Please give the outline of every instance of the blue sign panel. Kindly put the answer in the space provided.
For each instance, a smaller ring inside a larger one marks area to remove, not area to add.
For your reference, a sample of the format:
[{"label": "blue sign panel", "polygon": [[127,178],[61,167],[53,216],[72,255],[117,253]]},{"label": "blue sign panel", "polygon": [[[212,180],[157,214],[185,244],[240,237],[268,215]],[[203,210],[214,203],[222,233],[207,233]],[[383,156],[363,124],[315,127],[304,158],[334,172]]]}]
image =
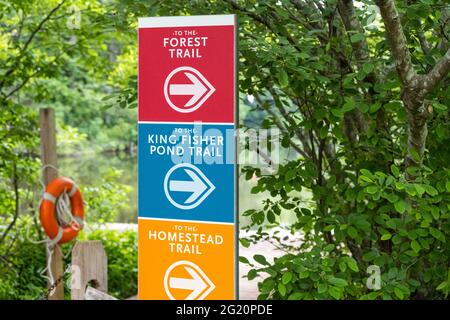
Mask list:
[{"label": "blue sign panel", "polygon": [[139,202],[139,217],[234,223],[234,125],[203,125],[199,123],[139,123],[139,130]]}]

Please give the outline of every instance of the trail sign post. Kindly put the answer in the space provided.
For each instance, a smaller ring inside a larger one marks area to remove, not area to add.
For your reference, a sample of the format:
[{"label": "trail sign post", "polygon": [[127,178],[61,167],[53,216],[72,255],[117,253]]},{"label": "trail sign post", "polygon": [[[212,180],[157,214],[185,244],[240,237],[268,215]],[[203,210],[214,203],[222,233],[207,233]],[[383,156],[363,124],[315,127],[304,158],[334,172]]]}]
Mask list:
[{"label": "trail sign post", "polygon": [[236,97],[236,15],[212,15],[204,16],[157,17],[139,19],[139,98],[138,178],[139,268],[139,299],[201,300],[206,299],[234,299],[238,298],[237,281],[237,174],[235,132],[237,120]]}]

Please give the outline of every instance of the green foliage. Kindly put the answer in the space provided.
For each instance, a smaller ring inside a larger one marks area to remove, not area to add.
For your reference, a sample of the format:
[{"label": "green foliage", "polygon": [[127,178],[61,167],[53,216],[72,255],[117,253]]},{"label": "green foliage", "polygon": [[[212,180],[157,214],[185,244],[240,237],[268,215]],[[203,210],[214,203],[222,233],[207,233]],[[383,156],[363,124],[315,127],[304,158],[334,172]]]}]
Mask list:
[{"label": "green foliage", "polygon": [[[133,48],[129,46],[131,39],[118,30],[128,23],[111,15],[115,0],[100,4],[96,1],[80,1],[76,0],[48,1],[9,1],[0,1],[2,24],[0,28],[0,101],[2,105],[8,100],[16,101],[20,98],[27,106],[35,108],[52,106],[56,111],[57,117],[62,127],[75,127],[91,141],[96,141],[95,149],[109,150],[130,148],[137,136],[136,128],[133,124],[135,117],[135,110],[125,110],[118,108],[107,110],[103,99],[124,82],[123,77],[133,78],[130,61]],[[114,63],[117,56],[121,63]],[[90,144],[84,144],[84,150]],[[61,153],[67,151],[62,147]]]},{"label": "green foliage", "polygon": [[[407,299],[415,295],[438,298],[441,292],[448,296],[447,286],[450,228],[449,218],[450,198],[446,185],[450,178],[450,170],[444,170],[445,175],[428,170],[423,175],[421,179],[410,182],[400,175],[397,166],[391,166],[392,174],[386,174],[380,171],[372,172],[366,169],[361,170],[358,179],[358,184],[343,193],[344,201],[355,201],[354,211],[348,212],[342,211],[342,203],[330,203],[330,209],[333,215],[323,216],[317,208],[312,212],[308,209],[300,208],[302,199],[288,195],[296,190],[300,190],[300,185],[295,184],[295,179],[308,178],[307,169],[301,171],[295,178],[291,178],[292,162],[279,168],[278,175],[261,177],[256,188],[257,192],[268,190],[274,196],[280,196],[282,200],[275,202],[267,202],[263,211],[249,210],[244,214],[251,217],[253,224],[260,225],[266,221],[270,223],[274,222],[270,215],[279,212],[279,207],[292,210],[297,216],[297,222],[291,226],[292,233],[301,230],[304,238],[299,248],[290,248],[291,253],[275,260],[274,264],[268,264],[263,256],[257,255],[253,259],[264,267],[252,269],[248,276],[249,280],[260,274],[269,274],[260,285],[261,299],[273,298],[306,299]],[[368,276],[365,269],[374,264],[382,269],[382,286],[380,290],[371,292],[365,286]],[[320,235],[333,231],[334,241],[337,245],[323,241]],[[360,248],[355,255],[342,244]],[[259,236],[251,241],[257,241],[268,236],[261,230]],[[281,188],[276,184],[283,180]],[[247,259],[240,262],[250,264]]]},{"label": "green foliage", "polygon": [[[258,231],[256,236],[240,241],[247,246],[253,241],[270,240],[289,252],[273,262],[267,262],[263,255],[256,255],[253,260],[240,258],[241,263],[247,263],[252,267],[247,276],[250,281],[260,275],[265,279],[259,285],[261,299],[444,299],[448,293],[449,242],[450,180],[448,165],[450,136],[448,131],[450,94],[447,77],[428,94],[425,106],[429,113],[426,149],[423,157],[414,148],[408,151],[408,120],[401,94],[402,85],[397,74],[384,27],[372,1],[363,1],[353,8],[351,30],[345,28],[338,1],[325,1],[315,6],[299,1],[203,1],[165,1],[151,8],[156,15],[237,13],[239,17],[239,88],[242,94],[256,97],[249,116],[256,120],[255,114],[266,114],[259,124],[263,128],[277,126],[281,133],[281,147],[298,155],[285,160],[274,173],[243,165],[242,172],[247,180],[256,176],[258,181],[251,191],[255,194],[266,192],[271,196],[262,202],[262,209],[250,209],[243,214],[250,219],[250,226]],[[426,73],[446,52],[449,43],[444,40],[450,29],[443,16],[445,1],[433,0],[408,3],[396,1],[415,69],[420,74]],[[270,238],[265,228],[279,225],[281,212],[290,216],[292,222],[287,227],[302,243],[297,246],[288,245],[276,236]],[[381,268],[381,289],[370,290],[366,284],[371,275],[367,271],[372,264]],[[403,160],[408,152],[423,166],[406,168]],[[428,50],[420,44],[422,38],[430,45]],[[147,9],[136,8],[138,13],[148,15]],[[312,195],[312,203],[305,200],[305,193]]]},{"label": "green foliage", "polygon": [[117,180],[123,173],[119,170],[112,168],[110,168],[100,180],[87,186],[81,186],[84,201],[87,205],[85,209],[86,213],[86,218],[88,223],[102,224],[106,222],[115,222],[118,214],[128,206],[128,195],[131,191],[131,187],[117,182]]},{"label": "green foliage", "polygon": [[46,264],[46,255],[44,246],[31,243],[28,239],[35,239],[39,236],[37,231],[34,227],[34,223],[30,217],[25,217],[18,220],[15,234],[10,234],[6,240],[0,245],[0,249],[2,253],[9,249],[9,255],[2,255],[3,259],[0,263],[0,299],[37,299],[44,294],[47,281],[39,275]]},{"label": "green foliage", "polygon": [[[58,148],[58,153],[70,156],[76,155],[78,152],[114,150],[128,147],[135,142],[137,136],[136,127],[132,124],[136,118],[135,110],[126,110],[119,108],[105,108],[104,99],[110,96],[109,92],[113,90],[113,86],[106,86],[98,80],[91,76],[74,61],[69,61],[64,67],[67,76],[49,79],[41,79],[36,82],[37,91],[29,94],[30,98],[35,101],[33,107],[45,107],[50,103],[55,110],[61,131],[67,135],[59,135],[57,140],[63,143],[62,148]],[[75,131],[81,139],[72,149],[66,147],[68,140],[67,133]],[[105,82],[106,78],[101,80]]]},{"label": "green foliage", "polygon": [[[87,151],[124,150],[130,153],[136,141],[135,111],[116,108],[105,108],[104,97],[110,94],[124,81],[121,77],[133,77],[129,62],[133,54],[128,45],[134,40],[123,35],[123,28],[129,23],[115,12],[121,5],[115,1],[100,2],[88,0],[11,1],[0,0],[0,123],[0,297],[11,299],[38,298],[45,283],[38,275],[37,269],[44,266],[45,255],[42,246],[30,244],[22,233],[22,228],[26,226],[34,240],[43,237],[35,217],[42,186],[39,183],[41,172],[37,108],[51,107],[55,110],[57,121],[58,156],[76,158]],[[102,223],[108,221],[114,221],[127,202],[130,188],[117,182],[121,172],[112,168],[99,179],[80,184],[84,197],[88,222]],[[118,295],[127,292],[116,290]],[[121,63],[116,63],[116,56],[120,59]]]},{"label": "green foliage", "polygon": [[[42,299],[46,292],[47,280],[40,275],[46,264],[46,252],[43,244],[35,244],[30,241],[42,240],[42,234],[35,221],[29,216],[24,216],[18,220],[14,234],[9,234],[7,240],[0,245],[0,252],[4,252],[8,248],[9,254],[2,257],[0,265],[0,299]],[[131,230],[122,232],[104,229],[99,229],[92,232],[84,232],[80,234],[79,240],[101,240],[108,257],[108,277],[109,293],[120,299],[128,298],[137,293],[137,233]],[[64,279],[66,299],[69,299],[70,285],[70,274],[66,273]],[[64,255],[71,249],[73,243],[69,243],[62,246]],[[70,262],[70,255],[65,261],[66,267]]]},{"label": "green foliage", "polygon": [[[31,156],[38,144],[37,121],[37,116],[34,111],[19,104],[8,101],[0,109],[0,249],[0,299],[10,299],[14,297],[25,299],[35,297],[39,291],[42,281],[31,281],[33,278],[32,273],[38,273],[39,263],[45,255],[43,248],[37,248],[29,243],[25,243],[25,225],[31,221],[19,219],[21,204],[25,212],[29,210],[27,200],[30,194],[24,190],[37,182],[40,162]],[[22,255],[27,257],[21,259]]]}]

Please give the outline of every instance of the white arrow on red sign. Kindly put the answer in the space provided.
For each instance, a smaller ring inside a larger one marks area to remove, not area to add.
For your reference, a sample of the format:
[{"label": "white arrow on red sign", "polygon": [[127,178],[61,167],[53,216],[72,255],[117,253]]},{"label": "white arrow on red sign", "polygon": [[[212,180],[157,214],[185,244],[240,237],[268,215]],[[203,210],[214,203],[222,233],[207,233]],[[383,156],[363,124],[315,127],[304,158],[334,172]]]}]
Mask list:
[{"label": "white arrow on red sign", "polygon": [[192,84],[171,84],[169,90],[170,95],[192,95],[192,97],[185,105],[185,107],[189,107],[195,104],[205,93],[208,89],[196,76],[187,72],[183,72],[192,82]]},{"label": "white arrow on red sign", "polygon": [[[166,77],[164,88],[164,93],[167,103],[175,110],[182,113],[188,113],[196,110],[214,93],[215,89],[207,79],[197,70],[191,67],[185,66],[175,69]],[[171,83],[172,78],[179,73],[182,73],[192,83],[174,84]],[[182,106],[176,104],[172,101],[171,96],[193,96]]]}]

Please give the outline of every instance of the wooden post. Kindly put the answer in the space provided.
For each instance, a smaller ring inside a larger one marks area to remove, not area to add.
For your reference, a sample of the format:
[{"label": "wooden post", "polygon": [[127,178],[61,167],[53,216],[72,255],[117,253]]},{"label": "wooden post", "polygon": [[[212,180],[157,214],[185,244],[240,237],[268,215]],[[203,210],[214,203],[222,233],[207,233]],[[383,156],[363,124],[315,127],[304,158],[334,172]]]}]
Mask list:
[{"label": "wooden post", "polygon": [[85,300],[86,289],[88,285],[107,294],[108,287],[107,278],[107,258],[106,253],[100,241],[84,241],[82,242],[77,242],[72,251],[72,274],[71,297],[72,300]]},{"label": "wooden post", "polygon": [[[56,136],[55,119],[54,110],[51,108],[44,108],[40,110],[40,128],[41,150],[41,157],[42,165],[50,165],[57,168],[57,153]],[[47,184],[58,176],[56,170],[50,167],[46,167],[43,173],[44,184]]]},{"label": "wooden post", "polygon": [[85,293],[85,300],[118,300],[118,299],[107,294],[103,292],[89,286],[88,286]]},{"label": "wooden post", "polygon": [[[51,108],[40,109],[40,128],[41,150],[41,159],[42,165],[51,165],[57,169],[57,155],[56,138],[55,119],[54,110]],[[54,249],[52,257],[51,270],[54,281],[63,276],[63,257],[61,249],[59,245],[56,245]],[[64,282],[60,281],[53,292],[48,298],[50,300],[64,300]],[[45,185],[57,177],[58,175],[55,169],[50,167],[46,167],[43,172],[43,180]],[[51,286],[50,282],[48,285]]]}]

